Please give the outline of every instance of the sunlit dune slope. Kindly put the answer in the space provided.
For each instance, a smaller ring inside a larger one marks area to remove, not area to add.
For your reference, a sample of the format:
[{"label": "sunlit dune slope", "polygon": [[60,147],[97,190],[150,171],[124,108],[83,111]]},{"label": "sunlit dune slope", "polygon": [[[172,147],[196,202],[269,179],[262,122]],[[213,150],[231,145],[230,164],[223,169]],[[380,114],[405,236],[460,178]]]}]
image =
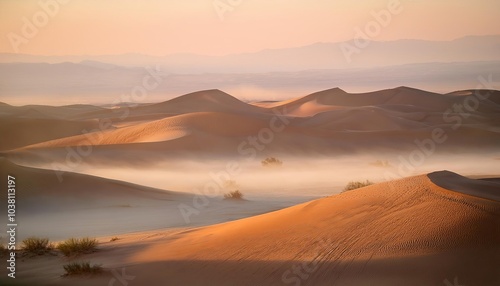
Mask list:
[{"label": "sunlit dune slope", "polygon": [[228,137],[238,137],[249,136],[257,133],[268,125],[268,121],[254,117],[225,113],[201,112],[203,113],[192,113],[170,117],[164,119],[117,129],[65,138],[28,146],[27,148],[39,148],[69,146],[74,146],[91,143],[95,145],[107,145],[132,143],[159,142],[173,140],[192,134],[208,134],[213,136]]},{"label": "sunlit dune slope", "polygon": [[[139,274],[136,282],[151,283],[164,279],[185,285],[205,285],[203,281],[210,281],[216,285],[324,285],[441,285],[447,279],[452,282],[456,276],[464,285],[499,285],[500,279],[497,270],[500,260],[500,201],[482,198],[484,192],[498,197],[500,185],[491,181],[487,190],[483,181],[469,180],[448,172],[439,172],[379,184],[317,200],[272,213],[182,233],[170,238],[159,239],[128,260],[131,264],[142,263],[127,270]],[[438,186],[429,179],[439,178],[440,184],[460,188],[463,181],[467,180],[467,194]],[[302,268],[303,275],[293,271],[305,264],[308,272]]]},{"label": "sunlit dune slope", "polygon": [[133,104],[119,108],[110,110],[103,110],[80,115],[73,117],[77,119],[102,118],[111,118],[117,121],[128,121],[145,118],[151,120],[155,120],[171,116],[190,113],[201,112],[226,112],[241,114],[251,113],[257,116],[261,113],[269,113],[267,109],[255,106],[245,103],[222,91],[218,90],[205,90],[183,95],[165,102],[135,106]]}]

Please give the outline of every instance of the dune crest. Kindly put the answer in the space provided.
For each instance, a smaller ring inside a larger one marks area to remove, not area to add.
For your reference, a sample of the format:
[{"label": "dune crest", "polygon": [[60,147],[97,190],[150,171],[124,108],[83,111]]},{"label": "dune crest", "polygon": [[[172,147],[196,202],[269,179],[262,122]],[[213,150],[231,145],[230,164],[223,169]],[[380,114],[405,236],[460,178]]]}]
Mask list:
[{"label": "dune crest", "polygon": [[481,198],[492,200],[500,202],[500,183],[496,182],[492,180],[487,181],[483,180],[475,180],[464,177],[449,171],[442,171],[438,172],[435,172],[428,174],[429,179],[435,184],[440,187],[450,190]]}]

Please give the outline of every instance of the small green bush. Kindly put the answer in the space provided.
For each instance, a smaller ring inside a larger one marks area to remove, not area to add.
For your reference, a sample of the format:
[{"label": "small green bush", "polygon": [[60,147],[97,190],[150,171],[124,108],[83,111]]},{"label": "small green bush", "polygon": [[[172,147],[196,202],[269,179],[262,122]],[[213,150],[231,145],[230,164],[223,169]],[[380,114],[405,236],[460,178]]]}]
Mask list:
[{"label": "small green bush", "polygon": [[64,265],[63,267],[66,272],[64,276],[88,275],[94,275],[99,274],[103,272],[103,270],[101,266],[96,264],[92,265],[88,262],[72,262],[72,263]]},{"label": "small green bush", "polygon": [[79,239],[71,238],[63,242],[56,247],[66,256],[78,255],[91,253],[96,251],[98,243],[96,239],[90,238],[83,238]]},{"label": "small green bush", "polygon": [[52,246],[49,242],[49,239],[47,238],[30,237],[23,240],[22,243],[23,244],[22,249],[26,252],[30,254],[38,255],[42,255],[52,250]]},{"label": "small green bush", "polygon": [[364,181],[352,181],[347,184],[344,189],[343,192],[352,190],[364,187],[371,185],[375,184],[374,183],[368,180]]},{"label": "small green bush", "polygon": [[228,193],[224,194],[224,199],[243,199],[243,193],[242,193],[238,190],[234,191],[232,191]]}]

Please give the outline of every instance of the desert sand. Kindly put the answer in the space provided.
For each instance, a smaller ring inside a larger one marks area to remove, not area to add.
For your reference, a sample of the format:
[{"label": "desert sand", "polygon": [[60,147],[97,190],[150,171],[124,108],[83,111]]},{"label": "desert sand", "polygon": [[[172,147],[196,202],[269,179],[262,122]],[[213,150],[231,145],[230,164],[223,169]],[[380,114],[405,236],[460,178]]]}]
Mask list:
[{"label": "desert sand", "polygon": [[[37,257],[20,256],[17,285],[251,285],[456,285],[499,285],[500,245],[500,186],[498,168],[500,133],[500,91],[467,90],[441,94],[405,87],[355,94],[335,88],[284,101],[244,102],[220,90],[208,90],[187,94],[164,102],[106,107],[87,105],[52,106],[0,104],[0,132],[12,135],[0,144],[0,172],[3,186],[9,173],[18,179],[19,240],[33,235],[48,238],[55,242],[71,237],[99,237],[99,252],[66,259],[59,252]],[[62,278],[64,265],[71,261],[87,261],[103,265],[104,274],[92,277]],[[349,180],[375,180],[375,185],[345,192],[341,190]],[[224,200],[222,195],[235,188],[246,194],[242,200]],[[284,161],[280,166],[264,166],[260,161],[267,157],[276,157]],[[0,268],[0,283],[7,283],[5,268]],[[193,214],[186,220],[185,206],[191,207]],[[129,280],[119,280],[119,273],[126,273]],[[0,212],[6,213],[2,203]]]},{"label": "desert sand", "polygon": [[[315,93],[296,99],[259,106],[243,102],[220,90],[207,90],[184,95],[162,103],[106,108],[83,106],[65,106],[61,107],[43,106],[18,107],[2,105],[2,119],[9,124],[0,126],[6,131],[14,133],[18,130],[34,130],[28,140],[18,135],[3,146],[3,155],[14,162],[29,165],[58,162],[65,163],[69,147],[92,145],[92,154],[84,156],[86,160],[96,164],[116,165],[122,158],[116,154],[126,152],[129,158],[121,161],[143,161],[156,162],[175,157],[229,157],[244,153],[247,145],[239,146],[250,137],[257,137],[259,141],[272,143],[258,148],[262,156],[277,154],[289,154],[307,156],[329,156],[350,153],[411,152],[417,147],[415,142],[431,139],[437,128],[445,138],[434,151],[438,153],[460,152],[464,149],[473,152],[496,150],[500,137],[500,131],[497,123],[500,118],[500,95],[498,91],[479,90],[459,91],[448,94],[440,94],[404,87],[367,93],[351,94],[337,88]],[[57,116],[54,122],[46,121],[48,112]],[[272,133],[262,131],[268,127]],[[29,116],[21,115],[28,112]]]},{"label": "desert sand", "polygon": [[[498,200],[483,198],[500,191],[499,183],[468,179],[453,173],[442,171],[379,184],[320,199],[266,214],[217,225],[193,229],[161,230],[125,235],[115,242],[106,242],[109,238],[103,237],[99,252],[79,258],[102,264],[107,269],[127,273],[130,285],[165,285],[165,281],[173,285],[403,285],[446,285],[446,280],[453,284],[456,279],[463,285],[498,285],[500,278],[496,270],[500,262],[500,204]],[[112,271],[99,277],[73,279],[60,277],[65,259],[57,257],[27,259],[26,267],[19,272],[20,276],[38,278],[26,279],[26,283],[36,281],[42,285],[108,285],[114,276]],[[438,186],[460,186],[459,190]]]}]

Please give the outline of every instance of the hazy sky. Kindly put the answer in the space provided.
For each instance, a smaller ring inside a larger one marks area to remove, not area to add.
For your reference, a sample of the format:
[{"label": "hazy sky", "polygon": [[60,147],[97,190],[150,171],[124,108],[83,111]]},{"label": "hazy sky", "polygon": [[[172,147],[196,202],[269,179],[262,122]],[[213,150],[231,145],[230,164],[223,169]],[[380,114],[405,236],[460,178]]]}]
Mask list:
[{"label": "hazy sky", "polygon": [[[214,55],[257,51],[268,48],[282,48],[306,45],[318,42],[335,42],[354,38],[356,26],[362,29],[375,17],[370,13],[386,9],[389,3],[396,0],[193,0],[58,0],[0,0],[0,52],[15,52],[42,55],[83,55],[137,53],[160,55],[175,53],[192,53]],[[387,26],[382,28],[373,40],[392,40],[404,38],[439,40],[449,40],[468,35],[483,35],[500,34],[498,19],[500,0],[401,0],[402,13],[394,15]],[[47,3],[51,15],[47,15],[39,3]],[[30,30],[26,20],[33,24],[36,30]],[[54,5],[60,2],[68,3]]]}]

